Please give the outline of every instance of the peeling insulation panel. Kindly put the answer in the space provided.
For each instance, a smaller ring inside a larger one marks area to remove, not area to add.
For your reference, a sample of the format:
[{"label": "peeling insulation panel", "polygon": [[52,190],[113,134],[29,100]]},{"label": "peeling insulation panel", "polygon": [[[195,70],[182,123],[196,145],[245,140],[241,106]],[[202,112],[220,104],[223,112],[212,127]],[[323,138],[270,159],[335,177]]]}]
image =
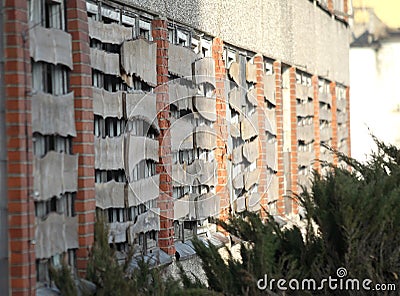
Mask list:
[{"label": "peeling insulation panel", "polygon": [[91,64],[92,68],[93,68],[107,74],[118,76],[120,75],[119,62],[119,54],[112,53],[108,53],[105,51],[94,48],[90,48],[91,60]]},{"label": "peeling insulation panel", "polygon": [[330,151],[326,149],[323,145],[328,145],[328,146],[332,145],[332,111],[331,112],[332,104],[332,96],[329,89],[329,82],[323,79],[319,79],[319,90],[318,97],[320,108],[319,112],[320,128],[321,153],[320,158],[322,162],[329,162],[329,163],[333,161],[333,157]]},{"label": "peeling insulation panel", "polygon": [[256,161],[259,155],[259,141],[255,140],[256,141],[246,142],[243,146],[243,155],[247,160],[250,163],[252,163]]},{"label": "peeling insulation panel", "polygon": [[172,177],[174,186],[192,186],[196,184],[204,184],[210,186],[215,186],[217,181],[217,164],[215,160],[210,162],[200,159],[195,159],[190,165],[182,164],[176,164],[172,165]]},{"label": "peeling insulation panel", "polygon": [[253,106],[257,106],[258,105],[256,89],[255,88],[251,88],[253,89],[248,90],[247,95],[246,94],[247,99]]},{"label": "peeling insulation panel", "polygon": [[125,112],[126,116],[129,120],[136,119],[140,119],[150,124],[154,128],[158,131],[159,129],[157,120],[156,99],[156,95],[153,93],[125,93],[125,100],[126,108]]},{"label": "peeling insulation panel", "polygon": [[257,81],[256,77],[257,73],[257,66],[254,64],[250,62],[247,62],[246,65],[246,81],[254,83],[258,82]]},{"label": "peeling insulation panel", "polygon": [[138,39],[131,41],[127,41],[122,44],[121,51],[121,65],[122,67],[128,75],[134,75],[142,80],[148,84],[152,86],[157,86],[156,71],[156,51],[157,47],[156,43],[151,43],[143,39]]},{"label": "peeling insulation panel", "polygon": [[159,162],[159,144],[158,140],[151,139],[146,137],[137,136],[133,136],[127,133],[125,143],[125,155],[127,159],[125,161],[125,169],[127,172],[128,176],[130,176],[133,169],[140,161],[148,159],[154,160],[155,162]]},{"label": "peeling insulation panel", "polygon": [[296,106],[297,122],[297,159],[298,169],[297,174],[299,187],[300,185],[309,187],[310,183],[306,178],[311,178],[315,153],[314,148],[315,135],[314,130],[314,104],[313,87],[311,84],[311,76],[305,73],[301,72],[296,74],[298,82],[295,86],[297,102]]},{"label": "peeling insulation panel", "polygon": [[240,91],[238,87],[234,87],[229,93],[229,103],[230,107],[240,113],[242,112],[242,107],[245,103],[243,100],[242,92]]},{"label": "peeling insulation panel", "polygon": [[116,170],[124,168],[123,151],[123,144],[124,138],[121,136],[117,137],[109,138],[111,137],[101,138],[95,137],[94,143],[95,149],[95,168],[103,170]]},{"label": "peeling insulation panel", "polygon": [[239,67],[240,67],[238,63],[237,62],[233,62],[230,66],[229,71],[229,75],[237,85],[240,85],[240,79],[239,81],[240,72]]},{"label": "peeling insulation panel", "polygon": [[245,140],[249,140],[249,139],[258,135],[258,117],[257,113],[252,113],[254,114],[245,117],[242,121],[240,126],[241,128],[241,134],[243,139]]},{"label": "peeling insulation panel", "polygon": [[305,142],[305,143],[309,143],[313,141],[314,139],[314,131],[312,127],[309,126],[311,125],[307,125],[303,126],[298,126],[297,129],[297,135],[298,139]]},{"label": "peeling insulation panel", "polygon": [[253,185],[258,184],[259,176],[260,174],[259,169],[255,169],[257,170],[250,171],[246,171],[244,177],[244,188],[248,191]]},{"label": "peeling insulation panel", "polygon": [[186,116],[178,119],[172,120],[170,129],[171,137],[171,148],[174,153],[180,150],[192,150],[194,146],[193,147],[194,141],[193,143],[194,126],[192,123],[192,119]]},{"label": "peeling insulation panel", "polygon": [[56,96],[38,91],[32,96],[32,132],[38,132],[44,135],[48,135],[55,134],[63,136],[76,136],[74,102],[74,96],[73,92],[66,95]]},{"label": "peeling insulation panel", "polygon": [[125,206],[124,194],[125,190],[125,183],[117,182],[113,180],[105,183],[95,183],[96,201],[96,207],[103,209],[114,208],[124,208]]},{"label": "peeling insulation panel", "polygon": [[233,178],[232,184],[235,189],[239,189],[244,188],[244,173],[240,172],[238,175]]},{"label": "peeling insulation panel", "polygon": [[255,212],[260,210],[261,209],[260,198],[261,198],[259,193],[258,192],[248,193],[246,200],[247,208],[248,212],[249,211]]},{"label": "peeling insulation panel", "polygon": [[160,213],[160,209],[158,208],[151,208],[146,212],[142,214],[137,217],[136,223],[132,223],[128,228],[129,239],[132,243],[137,234],[142,233],[148,232],[154,230],[159,231],[160,229],[160,218],[159,220]]},{"label": "peeling insulation panel", "polygon": [[216,141],[217,137],[216,133],[211,127],[204,125],[203,126],[199,126],[195,128],[195,145],[196,147],[208,150],[214,150],[216,147]]},{"label": "peeling insulation panel", "polygon": [[276,143],[274,142],[268,142],[266,148],[267,153],[266,156],[266,162],[268,167],[274,170],[275,170],[277,166],[276,149]]},{"label": "peeling insulation panel", "polygon": [[181,198],[174,201],[174,220],[183,220],[188,217],[190,209],[189,211],[190,204],[189,206],[189,196],[185,196]]},{"label": "peeling insulation panel", "polygon": [[78,169],[78,155],[71,155],[50,151],[42,158],[35,158],[34,163],[34,189],[38,194],[33,195],[36,201],[43,201],[67,192],[73,192],[77,191]]},{"label": "peeling insulation panel", "polygon": [[210,194],[207,194],[200,196],[195,203],[196,213],[197,220],[198,219],[205,219],[211,216],[216,216],[219,212],[220,207],[219,196],[217,195]]},{"label": "peeling insulation panel", "polygon": [[315,158],[315,154],[314,151],[298,151],[298,157],[300,166],[301,165],[308,166],[312,163]]},{"label": "peeling insulation panel", "polygon": [[72,54],[72,39],[70,34],[64,31],[52,28],[48,29],[41,26],[33,26],[29,31],[29,35],[30,55],[35,62],[41,61],[49,63],[56,65],[61,64],[73,69]]},{"label": "peeling insulation panel", "polygon": [[232,137],[236,138],[240,137],[240,124],[238,123],[231,123],[230,126],[230,133]]},{"label": "peeling insulation panel", "polygon": [[[337,85],[336,90],[336,94],[337,116],[337,122],[338,130],[337,134],[338,140],[337,138],[338,147],[337,147],[340,152],[347,154],[349,153],[348,148],[348,137],[349,139],[348,130],[348,121],[347,123],[348,116],[347,111],[346,88],[341,85]],[[345,165],[344,163],[341,164]]]},{"label": "peeling insulation panel", "polygon": [[127,194],[128,207],[137,206],[144,203],[147,203],[148,201],[157,199],[159,195],[159,191],[160,175],[155,175],[150,177],[149,177],[128,183],[127,189],[128,195]]},{"label": "peeling insulation panel", "polygon": [[69,249],[76,249],[79,247],[78,238],[78,216],[72,217],[66,217],[66,216],[54,213],[50,213],[45,220],[36,220],[35,225],[36,223],[35,240],[36,242],[35,247],[36,259],[45,258],[50,258],[51,256],[65,252]]},{"label": "peeling insulation panel", "polygon": [[237,212],[241,212],[245,210],[246,210],[246,196],[240,196],[242,197],[238,197],[235,201],[235,207]]},{"label": "peeling insulation panel", "polygon": [[97,21],[92,18],[88,18],[89,34],[90,38],[98,40],[104,43],[116,44],[120,44],[125,41],[132,39],[132,28],[128,28],[124,26],[115,23],[107,24]]},{"label": "peeling insulation panel", "polygon": [[94,114],[101,116],[104,118],[109,117],[115,117],[119,119],[123,117],[123,92],[119,91],[120,92],[110,92],[104,89],[93,87],[93,110]]},{"label": "peeling insulation panel", "polygon": [[264,111],[266,116],[265,125],[266,132],[272,135],[276,136],[277,134],[276,116],[276,112],[275,108],[271,108],[273,109],[267,109]]},{"label": "peeling insulation panel", "polygon": [[244,144],[242,144],[238,146],[234,148],[233,147],[232,154],[232,163],[235,164],[239,164],[243,162],[243,148]]},{"label": "peeling insulation panel", "polygon": [[193,102],[192,97],[197,94],[197,90],[196,85],[191,82],[184,79],[176,79],[169,82],[168,87],[169,85],[169,95],[170,103],[176,106],[180,110],[193,110]]},{"label": "peeling insulation panel", "polygon": [[168,54],[169,54],[168,67],[169,72],[175,75],[182,77],[190,78],[191,80],[192,74],[192,65],[195,61],[198,55],[191,50],[185,47],[177,45],[170,44]]},{"label": "peeling insulation panel", "polygon": [[194,104],[199,114],[208,121],[215,122],[217,118],[216,109],[216,101],[215,97],[194,96]]},{"label": "peeling insulation panel", "polygon": [[113,223],[109,223],[109,229],[108,242],[109,244],[114,243],[121,243],[126,242],[127,238],[127,230],[129,226],[129,222],[111,222]]},{"label": "peeling insulation panel", "polygon": [[264,88],[264,97],[272,104],[276,106],[275,89],[275,76],[273,75],[265,75],[263,76]]},{"label": "peeling insulation panel", "polygon": [[332,137],[332,130],[328,128],[323,128],[320,132],[320,138],[322,142],[326,142],[330,141],[330,140]]},{"label": "peeling insulation panel", "polygon": [[194,71],[193,76],[194,74],[196,84],[207,83],[212,84],[215,88],[215,64],[214,59],[206,57],[195,61],[194,66]]}]

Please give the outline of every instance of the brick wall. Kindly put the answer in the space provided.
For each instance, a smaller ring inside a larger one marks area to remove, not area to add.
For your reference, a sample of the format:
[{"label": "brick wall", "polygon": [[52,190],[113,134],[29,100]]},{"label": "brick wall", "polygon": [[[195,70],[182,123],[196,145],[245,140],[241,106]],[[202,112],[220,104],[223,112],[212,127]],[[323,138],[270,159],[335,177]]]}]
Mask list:
[{"label": "brick wall", "polygon": [[320,147],[321,147],[320,142],[320,120],[319,113],[320,109],[318,97],[319,91],[318,78],[315,74],[312,78],[313,95],[314,97],[313,101],[314,105],[314,116],[313,120],[314,130],[314,149],[315,155],[314,170],[316,170],[319,174],[321,171],[320,158],[321,154]]},{"label": "brick wall", "polygon": [[[291,152],[291,159],[290,163],[291,167],[291,187],[292,197],[298,193],[298,150],[297,127],[297,106],[296,83],[296,68],[292,67],[289,70],[290,106],[290,115],[291,137],[290,142]],[[292,204],[292,212],[297,214],[297,203],[295,198]]]},{"label": "brick wall", "polygon": [[158,201],[158,206],[160,209],[160,228],[158,240],[159,247],[164,251],[171,255],[175,253],[174,242],[174,229],[173,225],[174,213],[174,208],[172,194],[172,179],[171,175],[172,167],[171,141],[170,126],[170,112],[168,88],[168,49],[169,45],[168,38],[168,24],[166,19],[162,18],[158,18],[152,21],[152,36],[157,45],[157,86],[155,90],[156,96],[157,118],[160,129],[159,142],[159,162],[156,166],[156,173],[160,175],[160,186],[159,184],[160,193]]},{"label": "brick wall", "polygon": [[77,265],[78,271],[81,276],[85,276],[89,252],[94,240],[95,205],[94,172],[94,140],[92,84],[92,80],[90,62],[90,54],[88,28],[86,9],[86,1],[82,0],[66,1],[67,7],[67,28],[72,37],[72,45],[73,69],[70,74],[70,85],[75,97],[75,115],[77,136],[73,140],[73,154],[79,154],[78,167],[78,190],[76,198],[75,208],[79,221],[78,227],[79,243],[79,248],[77,251]]},{"label": "brick wall", "polygon": [[[330,91],[332,99],[332,105],[331,109],[332,115],[332,124],[331,122],[332,128],[332,148],[336,151],[338,148],[338,133],[337,112],[337,102],[336,87],[336,83],[331,81],[330,86]],[[334,154],[333,157],[333,163],[335,166],[338,165],[338,158],[336,154]]]},{"label": "brick wall", "polygon": [[281,62],[275,61],[273,65],[276,87],[275,91],[276,99],[276,113],[277,135],[277,176],[279,185],[277,207],[277,214],[284,215],[285,208],[284,197],[283,198],[284,190],[284,173],[283,150],[283,108],[282,85],[282,67]]},{"label": "brick wall", "polygon": [[264,60],[263,56],[258,54],[254,58],[254,63],[257,68],[257,73],[256,77],[257,81],[256,86],[256,90],[258,106],[257,105],[258,119],[258,125],[259,133],[258,137],[259,141],[259,156],[257,159],[257,166],[260,170],[259,182],[258,187],[258,193],[260,194],[261,214],[262,218],[266,218],[267,214],[265,211],[268,209],[268,205],[267,182],[268,181],[267,170],[266,158],[267,152],[266,150],[267,140],[265,124],[266,118],[265,110],[264,89],[264,83],[263,76],[265,75],[265,71]]},{"label": "brick wall", "polygon": [[225,79],[226,75],[225,63],[222,58],[223,52],[223,41],[219,38],[214,38],[212,45],[212,56],[215,62],[215,70],[216,86],[215,90],[216,96],[216,109],[217,119],[214,125],[217,138],[217,147],[214,152],[217,163],[217,180],[216,193],[220,199],[220,208],[219,219],[225,220],[229,217],[230,201],[229,192],[227,188],[228,177],[227,166],[227,161],[226,157],[227,153],[227,147],[226,142],[228,135],[228,131],[226,117]]},{"label": "brick wall", "polygon": [[350,87],[346,87],[346,103],[347,123],[348,134],[347,141],[348,148],[347,150],[348,156],[352,157],[351,156],[351,138],[350,117]]},{"label": "brick wall", "polygon": [[4,2],[4,21],[5,53],[4,73],[6,104],[6,129],[7,137],[8,205],[9,241],[9,267],[10,291],[12,295],[35,295],[36,275],[35,265],[34,226],[34,205],[32,195],[33,181],[32,172],[33,155],[32,150],[31,105],[30,93],[31,83],[29,50],[27,1],[10,0]]}]

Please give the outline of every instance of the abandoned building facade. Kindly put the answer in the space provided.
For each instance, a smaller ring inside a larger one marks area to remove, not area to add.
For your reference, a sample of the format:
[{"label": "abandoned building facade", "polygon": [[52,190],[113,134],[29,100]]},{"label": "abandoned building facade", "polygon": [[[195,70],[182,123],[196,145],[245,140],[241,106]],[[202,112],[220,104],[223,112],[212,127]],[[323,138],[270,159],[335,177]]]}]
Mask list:
[{"label": "abandoned building facade", "polygon": [[246,210],[295,218],[299,207],[291,196],[301,190],[300,184],[308,187],[313,170],[323,171],[323,162],[338,164],[338,159],[328,152],[326,145],[346,153],[350,151],[349,77],[348,70],[349,33],[348,18],[351,8],[348,0],[246,1],[225,1],[54,0],[2,1],[0,28],[3,37],[0,43],[1,65],[0,134],[0,289],[14,295],[35,295],[36,288],[50,283],[48,267],[66,262],[83,277],[93,241],[95,218],[102,217],[110,227],[109,240],[121,255],[131,247],[141,254],[158,253],[158,258],[170,258],[179,248],[190,247],[190,238],[196,235],[223,242],[211,218],[225,219],[230,215]]}]

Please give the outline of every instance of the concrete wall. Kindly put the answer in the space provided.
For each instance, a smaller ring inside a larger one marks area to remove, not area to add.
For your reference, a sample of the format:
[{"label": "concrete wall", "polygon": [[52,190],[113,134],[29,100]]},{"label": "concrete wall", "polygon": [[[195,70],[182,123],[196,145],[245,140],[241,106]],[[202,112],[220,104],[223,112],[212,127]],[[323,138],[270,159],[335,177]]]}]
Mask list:
[{"label": "concrete wall", "polygon": [[352,48],[350,52],[351,88],[351,112],[352,116],[351,125],[352,156],[359,160],[366,160],[365,154],[368,154],[374,147],[373,141],[369,135],[368,127],[379,139],[400,146],[400,132],[398,128],[400,125],[400,90],[398,87],[398,80],[400,76],[400,41],[393,41],[391,42],[384,42],[378,50],[371,48]]},{"label": "concrete wall", "polygon": [[167,17],[172,20],[186,24],[214,36],[220,37],[227,43],[250,50],[295,66],[300,69],[319,75],[346,85],[349,83],[348,53],[349,49],[349,29],[342,23],[335,20],[325,12],[308,0],[262,0],[248,1],[234,0],[230,1],[198,0],[167,1],[157,0],[123,0],[123,2],[129,3]]}]

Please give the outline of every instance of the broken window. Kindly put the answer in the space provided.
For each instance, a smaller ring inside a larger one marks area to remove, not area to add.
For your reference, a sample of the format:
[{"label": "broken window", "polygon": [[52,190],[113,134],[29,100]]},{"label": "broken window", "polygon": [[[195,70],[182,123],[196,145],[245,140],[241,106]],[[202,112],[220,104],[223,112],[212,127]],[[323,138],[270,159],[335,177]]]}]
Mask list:
[{"label": "broken window", "polygon": [[265,70],[267,75],[272,75],[273,73],[273,61],[271,60],[266,60],[265,63]]},{"label": "broken window", "polygon": [[38,157],[42,157],[46,155],[47,152],[52,151],[60,152],[61,153],[72,154],[72,137],[64,137],[56,135],[42,135],[38,133],[34,133],[33,137],[33,141],[34,155]]},{"label": "broken window", "polygon": [[98,183],[104,183],[112,181],[119,182],[123,183],[126,182],[126,178],[125,171],[123,170],[103,170],[95,169],[95,182]]},{"label": "broken window", "polygon": [[189,34],[186,32],[180,31],[182,30],[177,30],[177,38],[176,43],[179,45],[184,46],[188,46],[189,44]]},{"label": "broken window", "polygon": [[50,282],[49,265],[48,259],[37,259],[36,262],[36,278],[37,282],[48,283]]},{"label": "broken window", "polygon": [[122,90],[127,90],[127,86],[126,85],[121,78],[114,75],[106,74],[100,71],[93,69],[92,70],[92,85],[95,87],[99,88],[103,88],[108,91],[111,92],[116,92]]},{"label": "broken window", "polygon": [[86,4],[87,14],[89,18],[94,18],[92,19],[98,20],[98,15],[99,9],[97,4],[96,3],[92,3],[88,1],[86,1]]},{"label": "broken window", "polygon": [[139,20],[139,27],[138,36],[139,36],[150,41],[152,41],[151,29],[151,25],[150,21],[144,20]]},{"label": "broken window", "polygon": [[127,121],[126,130],[128,132],[132,135],[135,136],[145,136],[152,139],[155,139],[157,135],[157,131],[147,122],[140,119],[135,119]]},{"label": "broken window", "polygon": [[183,224],[183,239],[189,239],[193,237],[193,236],[197,234],[197,221],[184,221]]},{"label": "broken window", "polygon": [[112,7],[108,6],[103,3],[102,2],[101,9],[101,18],[102,22],[107,24],[114,23],[119,23],[120,21],[120,11]]},{"label": "broken window", "polygon": [[144,178],[150,177],[155,175],[156,171],[156,163],[152,160],[147,159],[139,162],[134,168],[132,172],[133,180],[131,181],[137,181]]},{"label": "broken window", "polygon": [[120,222],[124,222],[126,221],[125,214],[125,209],[123,208],[110,208],[106,210],[108,214],[108,221],[109,223]]},{"label": "broken window", "polygon": [[75,216],[74,203],[75,205],[75,193],[66,192],[68,193],[61,194],[59,197],[54,197],[50,199],[43,201],[35,201],[35,216],[39,218],[45,218],[49,213],[53,213],[64,214],[69,217]]},{"label": "broken window", "polygon": [[43,92],[55,95],[64,95],[68,93],[69,87],[69,82],[68,75],[69,71],[67,67],[62,65],[55,65],[47,63],[41,62],[32,62],[32,86],[34,90]]},{"label": "broken window", "polygon": [[40,25],[47,28],[53,28],[62,30],[66,30],[65,11],[65,7],[64,0],[29,0],[29,16],[30,22],[34,25]]},{"label": "broken window", "polygon": [[116,137],[117,137],[121,135],[123,131],[125,125],[124,121],[117,118],[112,117],[108,117],[104,119],[105,130],[106,136],[111,137],[109,138]]}]

